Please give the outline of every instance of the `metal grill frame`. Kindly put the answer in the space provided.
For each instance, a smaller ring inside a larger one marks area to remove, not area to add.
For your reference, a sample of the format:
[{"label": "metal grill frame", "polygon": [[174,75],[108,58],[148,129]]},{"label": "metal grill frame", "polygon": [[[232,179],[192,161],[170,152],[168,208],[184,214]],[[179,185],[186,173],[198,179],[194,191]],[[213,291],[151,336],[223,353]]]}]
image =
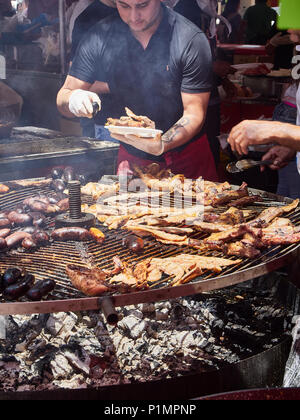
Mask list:
[{"label": "metal grill frame", "polygon": [[[142,303],[165,300],[202,293],[238,284],[269,273],[293,262],[299,253],[299,244],[294,244],[285,246],[273,246],[265,250],[260,257],[252,260],[244,259],[242,263],[227,268],[217,275],[209,271],[188,283],[178,286],[167,286],[123,294],[104,295],[100,297],[85,297],[72,286],[68,278],[60,278],[63,287],[72,291],[67,298],[59,298],[59,294],[39,302],[24,301],[0,303],[0,315],[33,314],[75,311],[98,310],[102,308],[104,302],[109,300],[113,306],[120,307]],[[0,206],[1,210],[12,209],[27,197],[32,196],[38,193],[49,194],[49,189],[25,188],[0,196]],[[264,199],[263,205],[259,206],[261,210],[275,203],[290,204],[293,200],[263,191],[249,188],[250,194],[259,195]],[[14,252],[13,258],[9,257],[10,261],[16,260],[15,266],[21,266],[23,260],[25,268],[32,254]],[[172,256],[185,252],[186,247],[180,248],[172,245],[168,246],[164,245],[164,249]],[[55,269],[54,263],[57,254],[52,255],[54,261],[51,261],[49,247],[37,250],[37,255],[45,251],[48,262]],[[296,225],[300,223],[300,209],[299,207],[288,215]],[[83,250],[87,250],[87,257],[91,248],[96,248],[101,255],[101,246],[91,243],[83,246]],[[30,271],[30,266],[27,270],[39,278],[46,278],[50,271],[43,274],[43,267],[41,267],[42,273]],[[75,244],[57,243],[56,248],[62,247],[64,250],[69,247],[73,248]],[[200,254],[197,250],[188,247],[189,253]],[[129,264],[135,260],[134,256],[128,255]],[[109,236],[122,234],[115,231],[110,231]],[[4,269],[15,264],[11,262],[9,264],[3,263]],[[107,258],[111,261],[112,253],[110,248]],[[54,276],[63,275],[58,269]],[[142,256],[137,259],[142,260],[150,256]],[[3,259],[4,254],[0,254],[0,264]],[[76,263],[72,256],[69,262]],[[116,238],[121,248],[121,240]],[[63,251],[59,257],[64,258]],[[158,243],[154,241],[150,247]],[[102,268],[107,268],[108,263]],[[95,258],[92,251],[91,256]],[[122,230],[123,235],[127,234]],[[236,257],[229,257],[235,260]]]}]

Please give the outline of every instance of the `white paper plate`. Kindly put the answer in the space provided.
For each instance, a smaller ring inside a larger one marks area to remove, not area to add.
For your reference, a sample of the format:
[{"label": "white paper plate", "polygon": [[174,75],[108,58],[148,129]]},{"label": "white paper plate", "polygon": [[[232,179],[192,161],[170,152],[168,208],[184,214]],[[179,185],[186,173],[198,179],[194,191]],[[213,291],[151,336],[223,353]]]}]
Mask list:
[{"label": "white paper plate", "polygon": [[146,138],[155,138],[157,135],[162,133],[162,130],[153,129],[149,128],[135,127],[112,126],[105,126],[110,132],[112,134],[118,134],[123,135],[130,134]]},{"label": "white paper plate", "polygon": [[245,63],[243,64],[238,64],[230,66],[232,67],[238,71],[242,71],[248,69],[256,68],[261,65],[265,65],[270,71],[274,66],[274,64],[270,63]]}]

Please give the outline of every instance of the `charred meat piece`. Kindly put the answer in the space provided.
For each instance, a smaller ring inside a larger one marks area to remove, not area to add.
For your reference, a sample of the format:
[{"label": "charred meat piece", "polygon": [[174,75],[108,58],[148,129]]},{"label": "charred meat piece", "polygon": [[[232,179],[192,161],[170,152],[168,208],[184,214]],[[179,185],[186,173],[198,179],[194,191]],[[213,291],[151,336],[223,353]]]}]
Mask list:
[{"label": "charred meat piece", "polygon": [[244,207],[252,204],[255,202],[260,202],[262,201],[262,197],[257,195],[253,195],[249,196],[246,196],[230,202],[230,205],[234,207]]},{"label": "charred meat piece", "polygon": [[211,204],[214,206],[218,206],[226,204],[232,201],[249,195],[247,185],[246,183],[243,183],[239,188],[238,190],[230,190],[222,192],[214,197]]},{"label": "charred meat piece", "polygon": [[66,266],[66,272],[71,281],[75,288],[79,290],[84,294],[88,296],[98,296],[110,290],[109,286],[106,281],[108,277],[106,273],[101,270],[97,268],[92,268],[92,269],[71,264]]},{"label": "charred meat piece", "polygon": [[244,215],[242,211],[234,207],[230,207],[229,209],[220,215],[219,222],[222,223],[233,225],[240,224],[245,222]]}]

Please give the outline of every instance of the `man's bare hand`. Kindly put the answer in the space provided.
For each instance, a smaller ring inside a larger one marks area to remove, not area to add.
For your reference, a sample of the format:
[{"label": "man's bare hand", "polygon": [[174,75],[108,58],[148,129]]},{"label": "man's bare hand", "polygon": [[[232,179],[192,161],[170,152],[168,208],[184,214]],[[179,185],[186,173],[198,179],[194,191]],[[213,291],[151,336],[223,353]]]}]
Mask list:
[{"label": "man's bare hand", "polygon": [[234,127],[231,131],[228,139],[228,143],[229,143],[233,152],[236,152],[240,155],[248,155],[248,146],[253,145],[257,145],[266,144],[274,142],[277,122],[272,121],[250,120],[245,120]]}]

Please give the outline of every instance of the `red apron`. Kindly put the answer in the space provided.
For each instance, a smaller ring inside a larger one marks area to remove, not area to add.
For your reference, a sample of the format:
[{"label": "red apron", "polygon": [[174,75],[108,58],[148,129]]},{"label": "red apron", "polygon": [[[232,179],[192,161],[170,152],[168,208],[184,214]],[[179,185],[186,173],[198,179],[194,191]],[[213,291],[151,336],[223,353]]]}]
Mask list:
[{"label": "red apron", "polygon": [[[170,169],[174,175],[179,174],[183,174],[186,178],[195,179],[202,177],[206,180],[218,182],[219,180],[213,157],[206,134],[187,145],[183,150],[178,151],[174,150],[164,153],[164,160],[156,163],[160,164],[161,169]],[[117,170],[118,175],[123,174],[123,175],[131,173],[130,166],[133,163],[142,168],[154,162],[152,161],[134,156],[127,151],[121,143],[118,155]]]}]

